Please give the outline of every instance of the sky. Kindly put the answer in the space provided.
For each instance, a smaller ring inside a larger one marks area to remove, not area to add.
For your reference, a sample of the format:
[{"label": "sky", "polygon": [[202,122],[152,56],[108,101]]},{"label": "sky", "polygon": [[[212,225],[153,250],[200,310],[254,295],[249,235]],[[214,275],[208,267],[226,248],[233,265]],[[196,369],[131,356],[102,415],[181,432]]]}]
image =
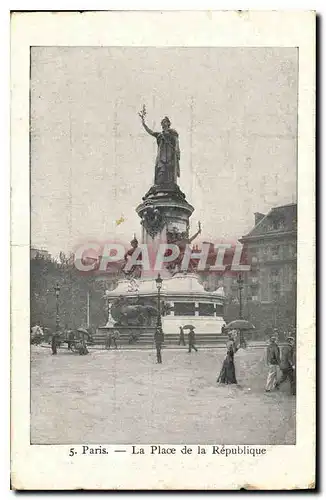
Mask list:
[{"label": "sky", "polygon": [[[195,209],[191,219],[191,231],[196,232],[198,220],[202,225],[202,240],[238,239],[253,227],[255,211],[265,213],[275,206],[296,202],[297,126],[297,50],[293,48],[211,48],[61,47],[33,47],[31,51],[31,242],[34,247],[48,249],[53,255],[73,250],[74,246],[91,240],[104,241],[114,238],[128,242],[134,234],[141,238],[140,220],[134,210],[153,183],[156,148],[156,141],[143,130],[138,113],[145,103],[147,111],[146,120],[151,129],[160,130],[160,121],[166,114],[179,134],[181,154],[179,186]],[[125,221],[117,226],[116,221],[122,217]]]}]

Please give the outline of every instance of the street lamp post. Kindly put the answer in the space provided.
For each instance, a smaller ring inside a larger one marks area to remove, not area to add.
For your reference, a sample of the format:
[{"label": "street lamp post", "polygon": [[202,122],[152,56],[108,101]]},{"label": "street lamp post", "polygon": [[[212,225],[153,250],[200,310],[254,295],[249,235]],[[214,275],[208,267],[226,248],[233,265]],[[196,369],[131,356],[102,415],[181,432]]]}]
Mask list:
[{"label": "street lamp post", "polygon": [[111,318],[111,306],[109,296],[109,290],[105,290],[105,296],[104,294],[105,302],[105,309],[106,319],[106,323],[109,323]]},{"label": "street lamp post", "polygon": [[86,305],[87,309],[86,314],[87,318],[86,322],[87,324],[87,328],[91,327],[90,326],[90,293],[88,289],[87,294],[87,307]]},{"label": "street lamp post", "polygon": [[60,324],[59,307],[59,301],[60,287],[57,283],[54,289],[55,290],[56,302],[56,332],[58,333],[60,328]]},{"label": "street lamp post", "polygon": [[278,298],[277,287],[277,283],[273,283],[272,286],[273,287],[272,290],[273,308],[273,321],[274,329],[278,328],[277,327],[277,321],[278,303]]},{"label": "street lamp post", "polygon": [[243,319],[243,310],[242,297],[242,293],[244,285],[244,281],[241,273],[239,273],[237,280],[238,287],[239,293],[239,318],[242,319]]},{"label": "street lamp post", "polygon": [[161,309],[161,299],[160,292],[162,287],[162,283],[163,281],[159,272],[157,279],[154,281],[156,281],[156,285],[158,292],[158,307],[157,324],[157,328],[163,329],[162,328]]},{"label": "street lamp post", "polygon": [[[239,319],[243,319],[243,310],[242,297],[242,293],[244,285],[244,281],[241,273],[239,273],[237,280],[238,287],[239,293]],[[240,328],[240,344],[241,346],[245,344],[243,336],[243,332]]]}]

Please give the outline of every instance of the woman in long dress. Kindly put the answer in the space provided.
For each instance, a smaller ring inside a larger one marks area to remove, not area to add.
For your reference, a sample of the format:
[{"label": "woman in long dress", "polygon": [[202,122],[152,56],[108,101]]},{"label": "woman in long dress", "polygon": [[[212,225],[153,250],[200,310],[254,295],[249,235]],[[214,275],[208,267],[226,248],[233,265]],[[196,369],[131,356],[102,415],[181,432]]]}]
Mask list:
[{"label": "woman in long dress", "polygon": [[237,384],[234,361],[234,354],[238,351],[238,346],[236,345],[235,336],[230,332],[229,336],[229,340],[227,344],[227,353],[225,358],[223,362],[222,368],[218,377],[217,380],[218,383],[227,384]]}]

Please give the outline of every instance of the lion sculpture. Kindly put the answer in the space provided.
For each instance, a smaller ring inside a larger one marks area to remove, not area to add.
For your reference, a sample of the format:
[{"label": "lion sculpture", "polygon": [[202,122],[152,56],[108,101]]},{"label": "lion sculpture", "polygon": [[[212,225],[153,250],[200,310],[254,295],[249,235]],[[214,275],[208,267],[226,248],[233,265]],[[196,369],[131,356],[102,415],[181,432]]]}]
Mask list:
[{"label": "lion sculpture", "polygon": [[126,326],[150,326],[152,322],[152,318],[156,318],[158,313],[157,308],[149,305],[148,306],[139,304],[130,304],[126,298],[121,296],[113,302],[111,308],[111,314],[113,319],[117,325]]}]

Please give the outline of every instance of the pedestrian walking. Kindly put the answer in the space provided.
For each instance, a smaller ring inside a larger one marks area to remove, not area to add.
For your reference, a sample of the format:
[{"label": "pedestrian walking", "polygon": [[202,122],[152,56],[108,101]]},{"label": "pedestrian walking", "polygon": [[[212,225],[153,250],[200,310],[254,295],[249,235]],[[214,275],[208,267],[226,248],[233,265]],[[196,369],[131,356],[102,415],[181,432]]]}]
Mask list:
[{"label": "pedestrian walking", "polygon": [[118,330],[114,330],[111,337],[113,343],[116,349],[118,349],[118,342],[120,335],[119,331]]},{"label": "pedestrian walking", "polygon": [[289,380],[291,389],[292,396],[296,394],[295,368],[295,352],[294,337],[287,337],[287,345],[282,349],[280,366],[282,374],[280,380],[275,384],[276,389],[287,380]]},{"label": "pedestrian walking", "polygon": [[185,340],[184,331],[182,326],[180,326],[179,329],[180,330],[179,335],[179,341],[178,345],[182,345],[184,346],[186,345]]},{"label": "pedestrian walking", "polygon": [[56,333],[55,332],[52,336],[51,343],[52,355],[56,355],[57,353],[58,337]]},{"label": "pedestrian walking", "polygon": [[105,343],[105,348],[109,350],[111,348],[112,340],[112,333],[109,331],[106,336]]},{"label": "pedestrian walking", "polygon": [[68,350],[72,350],[72,345],[74,338],[74,332],[71,330],[70,329],[67,333],[67,340]]},{"label": "pedestrian walking", "polygon": [[108,332],[105,345],[106,349],[110,350],[112,344],[114,345],[117,350],[118,348],[118,340],[120,336],[120,334],[118,330],[114,330],[113,332]]},{"label": "pedestrian walking", "polygon": [[217,379],[217,382],[223,384],[237,384],[237,381],[235,371],[234,356],[238,349],[239,348],[237,342],[237,336],[235,331],[230,331],[228,334],[229,339],[227,343],[227,352],[221,370]]},{"label": "pedestrian walking", "polygon": [[267,393],[276,388],[275,387],[277,382],[277,368],[280,364],[280,350],[278,345],[276,336],[272,336],[267,347],[267,363],[269,368],[266,385],[265,389]]},{"label": "pedestrian walking", "polygon": [[155,345],[156,349],[157,363],[161,364],[162,362],[162,355],[161,355],[163,340],[163,332],[161,328],[157,328],[155,332],[154,337]]},{"label": "pedestrian walking", "polygon": [[194,327],[192,327],[189,329],[188,338],[188,353],[192,353],[191,352],[193,348],[197,353],[198,350],[195,345],[195,331]]}]

